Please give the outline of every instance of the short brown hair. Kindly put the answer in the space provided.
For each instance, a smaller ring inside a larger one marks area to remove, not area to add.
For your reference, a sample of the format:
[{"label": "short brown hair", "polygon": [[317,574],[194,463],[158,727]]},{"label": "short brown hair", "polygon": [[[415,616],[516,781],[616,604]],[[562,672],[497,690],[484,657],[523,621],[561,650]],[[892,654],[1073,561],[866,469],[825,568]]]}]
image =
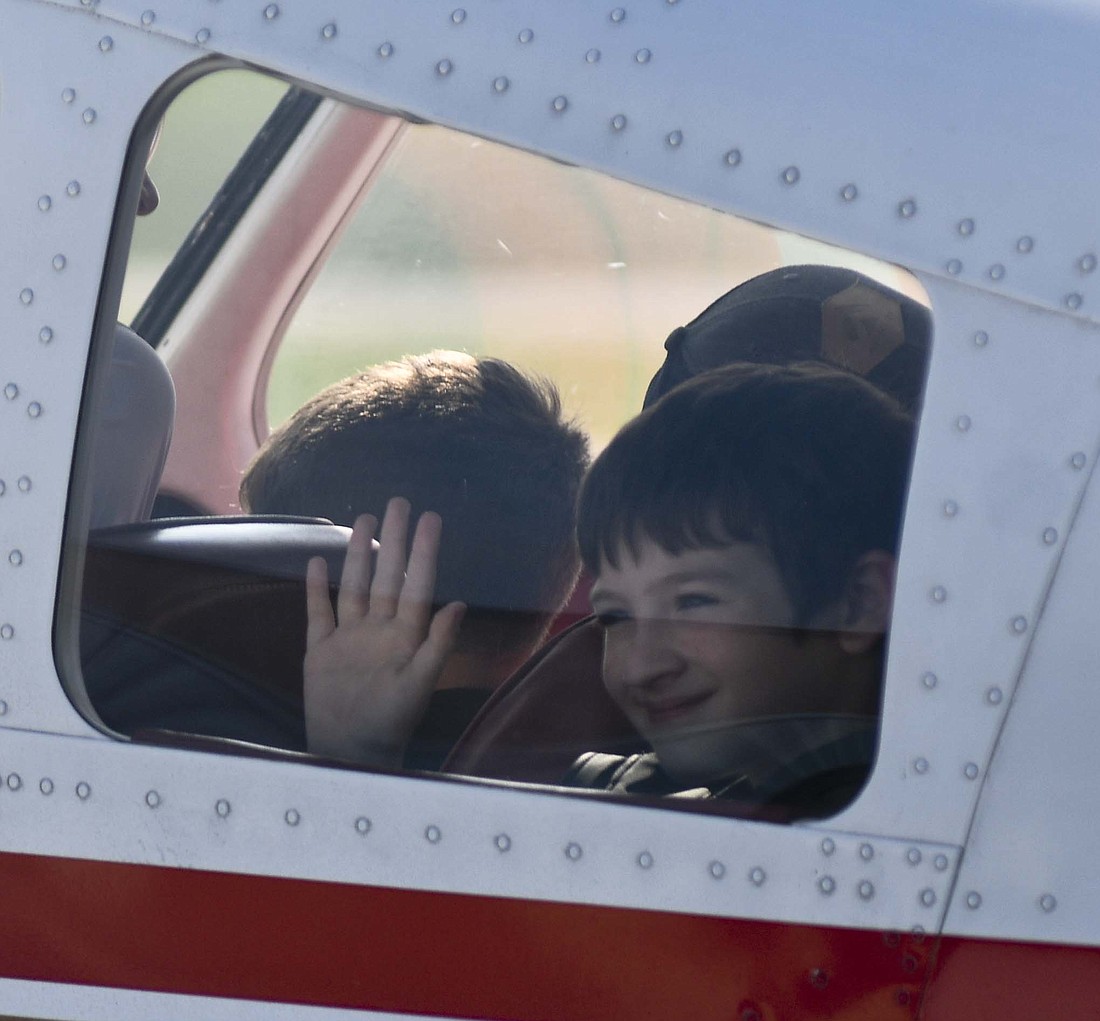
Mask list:
[{"label": "short brown hair", "polygon": [[633,553],[644,536],[672,553],[742,541],[762,543],[771,552],[801,623],[840,595],[859,556],[874,549],[896,554],[908,480],[914,430],[912,420],[894,399],[853,373],[813,363],[780,366],[739,364],[711,370],[682,383],[624,427],[592,465],[579,500],[578,540],[586,569],[597,575],[604,560],[616,567],[622,547]]},{"label": "short brown hair", "polygon": [[587,436],[572,422],[564,419],[557,390],[549,380],[528,376],[504,361],[449,351],[437,351],[375,366],[332,385],[316,395],[268,438],[246,469],[240,489],[241,508],[249,512],[319,516],[349,526],[361,512],[381,517],[391,496],[408,498],[414,515],[427,510],[437,511],[445,522],[437,582],[437,602],[461,600],[470,607],[463,628],[462,646],[510,651],[537,638],[568,595],[579,567],[573,531],[576,496],[588,459]]}]

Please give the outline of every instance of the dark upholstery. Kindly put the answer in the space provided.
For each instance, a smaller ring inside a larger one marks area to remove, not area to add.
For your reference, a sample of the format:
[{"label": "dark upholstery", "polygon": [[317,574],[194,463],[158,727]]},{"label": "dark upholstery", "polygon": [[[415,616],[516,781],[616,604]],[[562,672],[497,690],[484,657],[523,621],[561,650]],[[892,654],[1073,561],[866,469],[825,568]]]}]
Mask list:
[{"label": "dark upholstery", "polygon": [[444,764],[445,771],[479,777],[549,784],[559,784],[577,756],[593,749],[622,755],[647,749],[645,744],[606,692],[601,681],[602,630],[591,616],[558,635],[495,693],[459,741]]},{"label": "dark upholstery", "polygon": [[328,559],[331,579],[339,576],[350,530],[320,519],[239,517],[160,520],[96,530],[89,535],[82,596],[81,659],[86,690],[101,719],[111,728],[127,735],[144,728],[164,728],[300,749],[304,747],[301,665],[305,646],[305,570],[310,555],[321,555]]}]

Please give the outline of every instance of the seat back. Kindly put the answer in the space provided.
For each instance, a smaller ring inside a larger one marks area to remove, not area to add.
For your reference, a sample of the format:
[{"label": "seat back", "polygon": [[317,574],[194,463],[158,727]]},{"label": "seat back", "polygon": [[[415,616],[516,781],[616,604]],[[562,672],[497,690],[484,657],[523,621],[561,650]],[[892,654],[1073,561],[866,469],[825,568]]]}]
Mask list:
[{"label": "seat back", "polygon": [[105,723],[122,734],[145,728],[164,728],[297,748],[304,747],[301,667],[305,649],[305,570],[310,556],[321,555],[329,562],[330,578],[339,578],[350,530],[321,519],[239,517],[235,518],[164,519],[97,530],[89,535],[82,597],[81,660],[87,695]]},{"label": "seat back", "polygon": [[494,694],[457,743],[443,766],[444,771],[480,777],[557,785],[578,756],[590,750],[622,754],[646,750],[647,746],[606,692],[601,679],[602,630],[594,618],[588,617],[556,636]]}]

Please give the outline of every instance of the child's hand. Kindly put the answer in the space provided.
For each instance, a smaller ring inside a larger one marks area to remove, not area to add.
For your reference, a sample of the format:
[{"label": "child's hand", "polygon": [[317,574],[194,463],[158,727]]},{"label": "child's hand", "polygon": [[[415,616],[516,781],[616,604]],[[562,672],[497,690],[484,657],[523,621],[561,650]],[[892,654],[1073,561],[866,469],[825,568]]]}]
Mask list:
[{"label": "child's hand", "polygon": [[387,507],[379,539],[380,545],[372,582],[371,545],[377,519],[367,514],[357,518],[348,547],[337,603],[338,622],[333,618],[326,563],[322,558],[311,558],[307,574],[307,649],[304,661],[304,691],[307,745],[309,752],[354,760],[378,767],[400,767],[406,744],[423,715],[448,655],[454,647],[465,606],[454,602],[431,614],[442,522],[436,513],[424,513],[418,521],[406,572],[406,550],[409,502],[395,497]]}]

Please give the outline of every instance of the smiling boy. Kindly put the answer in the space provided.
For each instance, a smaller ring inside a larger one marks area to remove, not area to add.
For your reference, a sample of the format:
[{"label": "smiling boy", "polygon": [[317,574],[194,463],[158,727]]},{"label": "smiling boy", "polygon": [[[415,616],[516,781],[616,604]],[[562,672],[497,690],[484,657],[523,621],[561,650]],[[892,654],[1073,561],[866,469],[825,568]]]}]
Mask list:
[{"label": "smiling boy", "polygon": [[[595,462],[581,492],[578,533],[582,557],[596,579],[591,600],[605,630],[603,684],[653,751],[626,759],[596,754],[582,757],[565,782],[631,793],[689,794],[793,805],[795,815],[826,814],[854,795],[870,766],[879,706],[885,630],[889,620],[900,517],[908,472],[913,423],[894,401],[853,374],[813,365],[783,367],[734,365],[686,382],[626,426]],[[394,500],[386,514],[373,579],[367,552],[375,521],[360,521],[349,550],[335,623],[321,563],[311,565],[309,648],[305,662],[307,725],[311,750],[381,766],[395,766],[437,671],[459,631],[462,608],[453,603],[432,614],[431,602],[441,523],[436,515],[422,516],[405,571],[406,503]]]}]

